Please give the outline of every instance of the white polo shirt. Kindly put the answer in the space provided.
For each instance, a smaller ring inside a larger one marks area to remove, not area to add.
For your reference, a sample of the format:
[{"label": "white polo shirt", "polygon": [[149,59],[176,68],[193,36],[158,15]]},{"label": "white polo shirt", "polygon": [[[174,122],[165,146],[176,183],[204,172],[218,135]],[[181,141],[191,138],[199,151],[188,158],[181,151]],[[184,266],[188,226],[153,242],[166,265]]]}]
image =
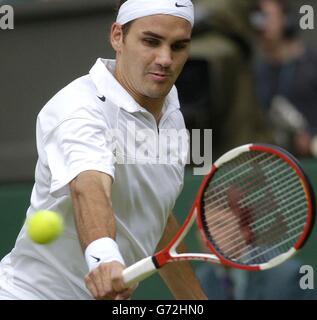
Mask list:
[{"label": "white polo shirt", "polygon": [[[181,130],[185,128],[183,117],[179,109],[177,90],[174,86],[166,99],[162,117],[158,128],[153,116],[138,104],[116,80],[113,76],[116,61],[99,59],[88,74],[71,83],[54,96],[39,113],[37,121],[37,147],[39,156],[35,173],[35,182],[27,215],[32,215],[36,210],[45,209],[59,212],[65,219],[65,232],[53,243],[46,245],[38,245],[30,241],[23,226],[19,234],[14,248],[2,261],[2,270],[9,270],[11,280],[0,284],[0,296],[2,287],[14,297],[24,299],[88,299],[92,298],[84,283],[84,276],[89,272],[79,243],[73,218],[73,211],[68,183],[80,173],[86,170],[97,170],[113,176],[112,202],[117,226],[117,242],[126,264],[129,265],[145,257],[153,254],[164,230],[168,217],[182,188],[184,171],[184,153],[167,164],[153,163],[161,157],[153,143],[151,152],[143,152],[139,140],[136,144],[136,151],[132,148],[128,148],[124,142],[134,132],[142,134],[145,139],[151,132],[153,137],[157,136],[158,130],[171,129]],[[166,149],[167,155],[179,154],[175,144],[170,144]],[[108,137],[109,132],[116,132],[117,148],[113,149],[113,141]],[[147,164],[144,158],[155,160]]]}]

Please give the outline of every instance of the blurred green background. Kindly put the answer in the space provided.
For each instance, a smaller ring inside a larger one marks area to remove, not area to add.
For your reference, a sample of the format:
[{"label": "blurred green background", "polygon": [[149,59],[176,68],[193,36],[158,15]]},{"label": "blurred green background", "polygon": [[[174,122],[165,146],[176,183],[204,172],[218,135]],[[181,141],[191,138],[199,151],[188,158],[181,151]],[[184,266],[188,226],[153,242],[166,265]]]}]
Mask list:
[{"label": "blurred green background", "polygon": [[[29,200],[32,189],[33,183],[12,183],[0,185],[0,258],[9,252],[14,244],[17,235],[21,227],[24,222],[26,210],[29,204]],[[175,206],[175,213],[180,223],[182,223],[191,208],[192,203],[198,190],[202,176],[193,176],[192,169],[188,168],[186,172],[184,188]],[[161,280],[159,276],[155,275],[140,284],[133,297],[135,299],[174,299],[169,291]],[[315,252],[315,248],[317,241],[317,231],[315,225],[312,234],[304,248],[298,255],[303,264],[311,265],[317,268],[317,258]],[[314,190],[317,190],[317,161],[308,159],[300,161],[313,186]],[[190,251],[194,251],[199,250],[198,243],[195,236],[194,228],[193,227],[186,239],[186,243]],[[193,267],[203,262],[195,262]]]}]

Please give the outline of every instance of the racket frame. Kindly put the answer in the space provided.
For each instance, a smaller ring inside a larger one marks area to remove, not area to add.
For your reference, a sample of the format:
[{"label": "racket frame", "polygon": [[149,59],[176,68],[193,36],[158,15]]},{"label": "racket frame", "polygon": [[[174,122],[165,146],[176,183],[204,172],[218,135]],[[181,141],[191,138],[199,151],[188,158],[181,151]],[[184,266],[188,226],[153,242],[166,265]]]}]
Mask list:
[{"label": "racket frame", "polygon": [[[123,271],[123,278],[126,285],[129,286],[142,280],[154,273],[160,268],[169,262],[187,260],[201,260],[217,264],[221,264],[240,269],[251,271],[266,270],[281,264],[292,256],[303,246],[309,235],[313,227],[315,208],[314,193],[308,179],[295,158],[283,149],[267,144],[247,144],[231,150],[219,158],[213,165],[209,173],[204,177],[197,194],[190,212],[183,224],[171,241],[166,247],[152,256],[144,258]],[[240,263],[236,263],[223,257],[212,244],[206,235],[201,215],[201,202],[204,192],[213,176],[220,167],[245,152],[260,151],[273,154],[280,158],[289,164],[300,178],[303,187],[305,191],[306,198],[308,205],[308,212],[303,232],[292,248],[280,255],[263,264],[251,265],[245,265]],[[177,248],[180,243],[188,233],[195,220],[201,232],[205,244],[212,253],[210,254],[177,253]]]},{"label": "racket frame", "polygon": [[[276,266],[282,263],[297,253],[297,252],[304,244],[308,238],[313,226],[315,213],[315,206],[314,193],[309,181],[304,172],[301,168],[297,160],[288,152],[278,147],[267,144],[247,144],[231,150],[217,160],[212,167],[211,171],[204,179],[196,199],[200,202],[204,192],[208,185],[208,183],[212,178],[212,177],[221,166],[237,157],[245,152],[256,151],[270,153],[280,158],[287,163],[295,172],[300,179],[305,193],[308,209],[306,217],[305,226],[301,235],[297,240],[293,247],[286,252],[272,259],[265,263],[253,265],[247,265],[239,263],[236,263],[222,256],[207,237],[201,215],[197,213],[197,224],[202,234],[205,244],[209,249],[219,260],[223,264],[235,268],[251,271],[267,270]],[[197,205],[198,210],[201,212],[201,202]]]}]

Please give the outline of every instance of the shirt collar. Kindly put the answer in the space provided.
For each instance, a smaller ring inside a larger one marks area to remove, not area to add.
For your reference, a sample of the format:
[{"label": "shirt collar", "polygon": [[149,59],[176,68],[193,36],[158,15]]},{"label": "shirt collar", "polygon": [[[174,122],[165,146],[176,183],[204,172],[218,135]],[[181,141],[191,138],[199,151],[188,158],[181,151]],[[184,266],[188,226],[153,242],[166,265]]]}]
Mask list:
[{"label": "shirt collar", "polygon": [[[133,98],[122,86],[115,78],[113,75],[115,68],[116,60],[98,58],[96,62],[89,72],[92,80],[97,88],[98,92],[103,95],[108,99],[121,108],[131,113],[141,111],[147,111],[137,103]],[[179,109],[180,107],[177,90],[174,85],[166,98],[163,110],[164,113],[175,109]]]}]

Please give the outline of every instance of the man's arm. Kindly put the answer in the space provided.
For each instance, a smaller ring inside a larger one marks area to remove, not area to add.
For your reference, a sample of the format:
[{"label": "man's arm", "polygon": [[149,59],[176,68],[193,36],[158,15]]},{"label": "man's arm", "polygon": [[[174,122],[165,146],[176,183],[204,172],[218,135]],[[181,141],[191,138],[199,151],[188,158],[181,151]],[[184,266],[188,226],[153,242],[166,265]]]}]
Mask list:
[{"label": "man's arm", "polygon": [[72,196],[75,217],[75,221],[80,242],[83,250],[94,240],[104,237],[108,237],[115,239],[116,232],[115,221],[112,210],[111,197],[111,189],[112,181],[110,176],[96,171],[85,171],[77,176],[70,184],[70,188]]},{"label": "man's arm", "polygon": [[[188,261],[183,261],[179,262],[174,262],[166,265],[159,270],[159,274],[176,299],[181,300],[207,300],[207,298],[203,292],[191,266]],[[179,229],[179,225],[174,215],[172,213],[169,218],[163,235],[157,247],[157,251],[163,249],[169,242],[177,232]],[[187,251],[185,245],[181,243],[178,247],[178,252],[182,253]]]},{"label": "man's arm", "polygon": [[[85,171],[78,175],[70,184],[70,188],[72,197],[74,212],[74,217],[79,238],[84,253],[87,246],[96,240],[107,237],[114,240],[116,235],[116,226],[111,203],[111,194],[112,178],[106,174],[96,171]],[[131,295],[132,290],[124,288],[121,275],[124,268],[122,264],[116,261],[106,263],[102,263],[88,273],[85,279],[86,285],[92,294],[96,299],[123,299],[127,298]]]}]

